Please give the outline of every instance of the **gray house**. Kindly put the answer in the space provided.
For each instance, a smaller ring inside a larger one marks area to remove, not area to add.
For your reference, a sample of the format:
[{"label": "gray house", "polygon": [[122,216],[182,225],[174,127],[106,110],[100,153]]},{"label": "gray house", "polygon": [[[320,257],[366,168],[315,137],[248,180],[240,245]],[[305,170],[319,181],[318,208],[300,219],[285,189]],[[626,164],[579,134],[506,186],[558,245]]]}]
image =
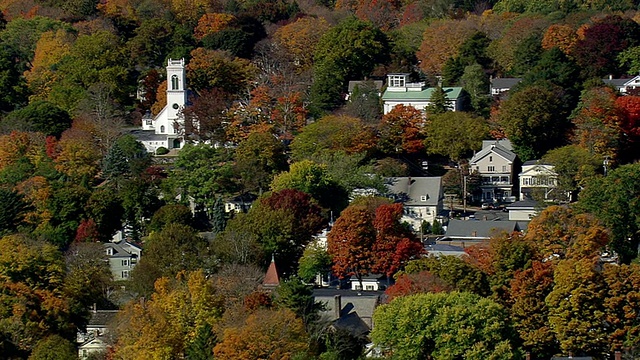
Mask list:
[{"label": "gray house", "polygon": [[109,264],[114,280],[127,280],[130,275],[130,271],[135,267],[141,256],[142,248],[132,243],[125,240],[122,240],[118,242],[110,242],[104,244],[105,250],[108,257]]},{"label": "gray house", "polygon": [[496,96],[500,96],[501,94],[506,93],[512,88],[522,81],[522,78],[492,78],[490,81],[490,91],[491,95]]},{"label": "gray house", "polygon": [[443,211],[443,206],[444,196],[441,177],[395,177],[386,179],[388,194],[395,202],[403,203],[404,207],[404,214],[401,221],[405,221],[413,226],[415,230],[419,230],[423,220],[433,224],[435,217]]}]

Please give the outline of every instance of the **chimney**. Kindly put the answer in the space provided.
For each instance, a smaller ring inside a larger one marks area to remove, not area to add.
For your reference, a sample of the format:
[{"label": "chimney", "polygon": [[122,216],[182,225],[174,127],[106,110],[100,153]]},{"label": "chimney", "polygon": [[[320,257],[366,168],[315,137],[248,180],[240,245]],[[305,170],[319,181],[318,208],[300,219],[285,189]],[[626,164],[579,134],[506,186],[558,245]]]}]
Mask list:
[{"label": "chimney", "polygon": [[92,309],[93,313],[96,313],[97,311],[97,303],[94,302],[93,305]]},{"label": "chimney", "polygon": [[531,360],[531,356],[530,352],[526,352],[526,356],[525,360]]},{"label": "chimney", "polygon": [[337,320],[338,319],[341,318],[340,317],[342,305],[341,307],[341,295],[335,295],[334,298],[334,314]]},{"label": "chimney", "polygon": [[621,351],[617,350],[616,350],[614,354],[614,359],[616,360],[620,360],[622,359],[621,355]]}]

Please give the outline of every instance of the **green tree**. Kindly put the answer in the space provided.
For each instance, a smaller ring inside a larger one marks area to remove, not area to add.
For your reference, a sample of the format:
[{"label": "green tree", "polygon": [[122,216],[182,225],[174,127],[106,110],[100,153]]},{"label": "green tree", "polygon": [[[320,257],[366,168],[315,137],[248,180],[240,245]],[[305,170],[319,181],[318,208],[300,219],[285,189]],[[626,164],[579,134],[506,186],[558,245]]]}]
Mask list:
[{"label": "green tree", "polygon": [[305,284],[296,276],[292,276],[292,277],[280,283],[280,284],[276,289],[275,300],[275,304],[293,311],[298,317],[304,320],[305,324],[308,324],[317,318],[318,312],[322,307],[321,303],[315,302],[313,294],[313,287]]},{"label": "green tree", "polygon": [[36,345],[27,360],[67,360],[76,359],[78,354],[73,343],[70,341],[58,335],[51,335],[39,341]]},{"label": "green tree", "polygon": [[389,48],[387,37],[369,22],[365,22],[353,17],[348,17],[325,33],[319,40],[314,55],[314,81],[311,87],[310,94],[312,105],[316,113],[333,109],[342,103],[341,95],[345,90],[346,81],[353,79],[361,79],[368,75],[376,63],[385,63]]},{"label": "green tree", "polygon": [[485,139],[488,133],[488,127],[486,121],[483,119],[464,112],[447,112],[440,114],[431,116],[428,121],[424,131],[426,136],[425,145],[428,153],[443,155],[454,161],[460,161],[464,156],[481,147],[482,140]]},{"label": "green tree", "polygon": [[574,145],[568,145],[551,150],[544,155],[542,160],[551,164],[554,166],[554,170],[558,175],[556,193],[553,198],[566,201],[571,201],[579,189],[584,187],[587,181],[598,173],[602,162],[597,157],[581,147]]},{"label": "green tree", "polygon": [[0,85],[7,89],[0,97],[0,110],[5,111],[10,111],[17,107],[26,103],[27,99],[27,84],[21,76],[21,71],[24,71],[15,60],[19,55],[17,51],[12,47],[4,42],[0,42]]},{"label": "green tree", "polygon": [[449,104],[446,93],[440,85],[434,88],[429,101],[429,105],[425,106],[425,111],[428,117],[445,113],[445,112],[449,111]]},{"label": "green tree", "polygon": [[248,138],[239,144],[235,153],[235,165],[234,169],[239,176],[244,191],[255,192],[260,194],[267,189],[272,180],[274,175],[286,169],[287,167],[284,145],[279,141],[270,133],[261,133],[255,132],[250,134]]},{"label": "green tree", "polygon": [[23,196],[9,189],[4,188],[0,188],[0,201],[3,205],[0,211],[0,234],[5,235],[8,233],[14,232],[22,222],[24,214],[27,209],[26,204],[23,199]]},{"label": "green tree", "polygon": [[186,206],[178,204],[169,204],[163,206],[154,213],[150,223],[149,224],[149,228],[154,231],[161,231],[165,227],[171,224],[180,224],[190,226],[193,224],[193,217],[190,209]]},{"label": "green tree", "polygon": [[295,189],[306,193],[312,196],[323,207],[339,213],[346,205],[348,201],[348,195],[345,190],[334,180],[328,174],[325,166],[320,165],[308,160],[304,160],[292,164],[290,170],[277,175],[273,180],[271,184],[271,191],[278,191],[288,189]]},{"label": "green tree", "polygon": [[380,89],[378,89],[373,81],[367,81],[355,86],[347,104],[345,106],[345,111],[347,115],[361,119],[367,124],[371,125],[375,125],[379,122],[382,115],[382,109],[380,95],[379,96]]},{"label": "green tree", "polygon": [[198,329],[196,336],[186,349],[185,354],[187,360],[214,360],[213,349],[217,342],[217,337],[213,331],[212,326],[208,323],[206,323]]},{"label": "green tree", "polygon": [[474,294],[452,292],[419,294],[396,298],[391,303],[380,306],[374,311],[374,321],[376,325],[371,334],[373,342],[382,348],[390,351],[393,357],[405,359],[450,358],[481,359],[512,359],[520,356],[515,346],[508,320],[508,315],[504,308],[492,301]]},{"label": "green tree", "polygon": [[562,100],[562,90],[556,87],[547,88],[539,85],[532,85],[514,93],[507,100],[502,103],[498,114],[497,121],[513,144],[514,150],[519,157],[523,161],[539,158],[549,150],[567,142],[567,131],[570,124],[567,119],[567,114],[564,102]]},{"label": "green tree", "polygon": [[59,138],[63,131],[71,127],[71,118],[67,112],[60,108],[46,101],[37,101],[31,103],[22,109],[16,110],[10,113],[4,121],[10,123],[12,128],[24,131],[38,131],[47,135],[51,135]]},{"label": "green tree", "polygon": [[326,250],[316,243],[312,243],[305,247],[302,257],[300,259],[297,274],[303,282],[313,282],[318,274],[324,275],[330,271],[331,265],[331,258]]},{"label": "green tree", "polygon": [[638,256],[638,247],[640,240],[640,164],[628,164],[609,172],[606,177],[595,177],[588,181],[585,188],[581,193],[578,208],[593,214],[605,224],[611,231],[612,237],[610,245],[612,249],[618,253],[623,263],[628,263]]},{"label": "green tree", "polygon": [[415,274],[426,270],[441,279],[448,285],[457,290],[471,292],[482,296],[486,296],[490,294],[489,283],[486,274],[479,269],[463,259],[453,256],[444,256],[438,257],[430,256],[417,260],[411,261],[406,265],[405,272],[408,274]]},{"label": "green tree", "polygon": [[489,93],[489,79],[485,71],[482,66],[476,63],[465,67],[460,82],[465,91],[470,95],[470,102],[474,113],[479,116],[488,117],[491,100]]}]

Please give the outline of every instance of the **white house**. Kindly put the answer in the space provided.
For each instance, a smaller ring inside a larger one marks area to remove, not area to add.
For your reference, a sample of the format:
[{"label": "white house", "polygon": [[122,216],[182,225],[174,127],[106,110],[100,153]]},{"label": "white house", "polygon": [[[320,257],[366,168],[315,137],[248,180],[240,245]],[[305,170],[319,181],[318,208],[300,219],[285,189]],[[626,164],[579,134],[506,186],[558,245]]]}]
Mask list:
[{"label": "white house", "polygon": [[640,75],[638,75],[628,79],[615,79],[611,76],[608,78],[601,80],[607,85],[611,85],[622,94],[627,94],[631,90],[635,90],[640,88]]},{"label": "white house", "polygon": [[386,183],[389,195],[393,197],[394,201],[403,203],[404,207],[404,213],[401,221],[405,221],[413,226],[414,230],[418,231],[421,227],[422,222],[426,221],[433,225],[437,215],[443,210],[443,204],[444,196],[441,177],[396,177],[387,179]]},{"label": "white house", "polygon": [[557,186],[557,174],[554,170],[554,166],[550,164],[541,162],[536,160],[533,160],[523,163],[522,170],[519,175],[520,199],[533,198],[533,192],[538,190],[545,200],[553,200],[553,190],[555,190]]},{"label": "white house", "polygon": [[[396,106],[401,104],[407,106],[412,106],[417,109],[423,111],[431,102],[432,95],[435,88],[426,87],[425,82],[413,83],[409,83],[409,74],[403,73],[387,74],[388,80],[387,87],[382,96],[383,104],[383,113],[387,114]],[[449,109],[453,111],[458,111],[462,110],[463,94],[461,87],[444,87],[443,89],[446,95]]]},{"label": "white house", "polygon": [[76,340],[78,344],[78,359],[86,359],[93,354],[100,353],[106,353],[110,342],[107,338],[109,334],[109,326],[119,311],[117,310],[96,310],[95,304],[87,325],[84,331],[78,330]]},{"label": "white house", "polygon": [[523,200],[515,202],[506,206],[506,208],[509,214],[509,220],[514,221],[529,221],[539,213],[540,207],[538,203],[534,200],[528,198]]},{"label": "white house", "polygon": [[167,88],[166,93],[167,103],[163,109],[154,117],[149,114],[142,119],[142,126],[141,130],[131,132],[138,140],[144,144],[148,152],[155,153],[160,146],[168,149],[179,148],[183,147],[184,119],[181,113],[187,103],[187,96],[185,62],[184,59],[177,60],[169,59],[166,67],[167,79]]},{"label": "white house", "polygon": [[516,155],[512,150],[512,144],[506,139],[500,140],[489,140],[483,141],[483,148],[473,156],[469,163],[471,170],[479,173],[482,178],[481,186],[482,192],[482,196],[481,200],[489,202],[500,201],[513,202],[518,194],[517,189],[518,182],[515,178],[520,166]]}]

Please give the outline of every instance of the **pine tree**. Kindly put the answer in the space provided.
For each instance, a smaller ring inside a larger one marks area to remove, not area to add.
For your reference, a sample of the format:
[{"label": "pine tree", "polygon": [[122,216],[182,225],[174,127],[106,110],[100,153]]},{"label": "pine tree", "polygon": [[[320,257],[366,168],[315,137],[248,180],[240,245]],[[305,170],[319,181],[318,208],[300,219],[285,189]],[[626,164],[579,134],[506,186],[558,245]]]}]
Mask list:
[{"label": "pine tree", "polygon": [[186,349],[185,353],[188,360],[214,360],[213,352],[213,348],[217,342],[216,337],[209,323],[206,323],[198,329],[196,336]]},{"label": "pine tree", "polygon": [[435,235],[440,235],[444,234],[443,228],[442,227],[440,223],[437,219],[435,219],[432,226],[432,233]]},{"label": "pine tree", "polygon": [[448,111],[448,103],[447,96],[445,92],[441,86],[438,86],[433,89],[432,94],[430,98],[430,103],[425,109],[427,115],[435,115],[444,113]]},{"label": "pine tree", "polygon": [[210,221],[213,233],[220,233],[225,229],[227,220],[226,213],[224,208],[224,204],[221,198],[218,197],[215,202],[211,211]]}]

